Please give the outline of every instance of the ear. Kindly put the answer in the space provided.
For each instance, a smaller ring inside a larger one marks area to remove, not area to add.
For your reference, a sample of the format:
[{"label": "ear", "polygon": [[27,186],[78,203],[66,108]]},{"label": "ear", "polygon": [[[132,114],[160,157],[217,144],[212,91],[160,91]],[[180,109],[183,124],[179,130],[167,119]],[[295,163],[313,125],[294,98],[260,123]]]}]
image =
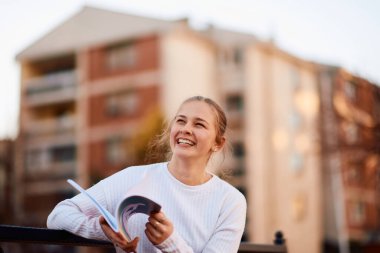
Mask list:
[{"label": "ear", "polygon": [[224,136],[221,138],[220,139],[219,143],[216,143],[216,147],[215,145],[212,150],[214,152],[218,151],[223,148],[224,145],[226,140]]}]

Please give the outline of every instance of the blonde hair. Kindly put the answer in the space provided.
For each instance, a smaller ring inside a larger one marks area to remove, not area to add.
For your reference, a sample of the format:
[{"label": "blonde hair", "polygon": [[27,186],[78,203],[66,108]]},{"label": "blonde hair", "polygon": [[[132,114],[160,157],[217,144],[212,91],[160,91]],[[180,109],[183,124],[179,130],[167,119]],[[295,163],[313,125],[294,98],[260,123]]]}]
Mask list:
[{"label": "blonde hair", "polygon": [[[149,146],[146,158],[146,162],[161,162],[165,160],[170,160],[172,156],[169,139],[170,139],[170,132],[174,119],[174,118],[170,120],[170,123],[166,122],[163,132],[154,139]],[[227,118],[223,110],[216,102],[209,98],[201,96],[194,96],[187,99],[183,102],[179,108],[184,104],[190,102],[197,101],[204,102],[209,105],[212,110],[214,111],[216,123],[216,140],[215,140],[218,145],[222,144],[224,138],[226,133],[227,127]],[[223,146],[228,146],[227,144]],[[225,149],[223,148],[224,153]]]}]

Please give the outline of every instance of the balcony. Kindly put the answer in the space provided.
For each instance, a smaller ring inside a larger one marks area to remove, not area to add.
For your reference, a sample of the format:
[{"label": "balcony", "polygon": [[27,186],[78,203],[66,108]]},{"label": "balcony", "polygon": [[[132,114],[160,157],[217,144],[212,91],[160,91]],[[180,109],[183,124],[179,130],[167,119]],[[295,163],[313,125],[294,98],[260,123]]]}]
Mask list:
[{"label": "balcony", "polygon": [[76,142],[75,130],[76,122],[76,117],[72,115],[67,115],[57,118],[51,118],[40,120],[36,120],[30,121],[25,123],[23,132],[25,133],[26,139],[25,145],[26,149],[30,150],[35,149],[42,149],[46,148],[50,146],[61,146],[70,144]]},{"label": "balcony", "polygon": [[74,143],[70,143],[60,146],[50,146],[42,148],[27,150],[26,155],[26,173],[29,180],[33,180],[38,179],[38,180],[66,177],[70,176],[71,177],[75,174],[77,162],[76,155],[76,148]]},{"label": "balcony", "polygon": [[42,166],[30,165],[28,163],[26,173],[27,171],[27,176],[28,180],[39,180],[47,178],[47,179],[58,178],[64,178],[73,177],[76,173],[77,160],[72,160],[70,161],[50,162],[42,163],[41,162]]},{"label": "balcony", "polygon": [[73,116],[63,116],[65,117],[54,118],[50,118],[42,120],[36,120],[28,122],[25,126],[25,131],[27,135],[31,137],[33,136],[50,135],[54,135],[62,133],[73,133],[75,129],[75,124],[76,118]]},{"label": "balcony", "polygon": [[72,101],[74,101],[76,94],[76,73],[74,69],[69,71],[64,71],[46,75],[41,77],[35,78],[29,80],[25,82],[26,90],[26,97],[25,101],[27,106],[40,106],[53,104],[57,104]]},{"label": "balcony", "polygon": [[219,66],[219,71],[220,81],[224,91],[227,93],[236,93],[243,92],[244,88],[244,73],[242,67],[237,65],[231,64],[225,64]]}]

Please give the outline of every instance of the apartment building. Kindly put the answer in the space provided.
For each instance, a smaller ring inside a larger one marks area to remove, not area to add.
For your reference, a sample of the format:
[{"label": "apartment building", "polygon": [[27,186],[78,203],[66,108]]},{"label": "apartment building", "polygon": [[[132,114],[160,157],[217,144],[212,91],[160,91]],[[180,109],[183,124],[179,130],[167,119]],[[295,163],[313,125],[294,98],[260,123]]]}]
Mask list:
[{"label": "apartment building", "polygon": [[370,245],[379,245],[380,217],[380,148],[379,144],[380,138],[380,87],[366,80],[337,67],[321,66],[320,78],[321,82],[321,142],[323,155],[324,187],[324,224],[326,247],[339,247],[344,249],[357,244],[365,242]]},{"label": "apartment building", "polygon": [[250,234],[256,241],[266,243],[271,242],[270,235],[277,230],[281,230],[285,233],[290,252],[320,252],[322,237],[321,175],[320,164],[319,124],[319,97],[317,71],[316,65],[310,62],[298,58],[277,48],[272,43],[256,43],[248,47],[246,53],[246,83],[244,91],[245,111],[245,133],[247,177],[248,192],[247,196],[250,209],[248,228]]},{"label": "apartment building", "polygon": [[[271,43],[262,42],[253,35],[211,27],[199,32],[189,27],[186,19],[174,21],[159,20],[89,7],[86,7],[21,52],[17,58],[21,65],[20,132],[17,145],[15,178],[17,185],[15,207],[17,220],[21,224],[44,225],[47,215],[57,202],[75,194],[65,179],[74,177],[84,188],[129,165],[143,163],[146,148],[152,136],[160,131],[163,119],[170,119],[181,102],[189,96],[201,94],[217,100],[226,111],[230,126],[229,139],[233,148],[232,155],[213,160],[210,169],[216,173],[229,172],[226,179],[246,195],[248,202],[247,224],[244,239],[258,243],[272,243],[274,231],[283,230],[290,252],[321,252],[324,241],[330,238],[337,243],[342,237],[329,235],[338,213],[328,209],[338,197],[325,191],[333,184],[326,178],[332,170],[328,163],[331,147],[324,142],[343,137],[344,132],[331,132],[330,128],[342,127],[351,133],[353,126],[342,123],[339,112],[333,101],[342,81],[337,81],[343,72],[330,67],[303,60],[279,49]],[[366,124],[373,122],[364,135],[374,137],[378,116],[379,95],[373,95],[374,85],[361,79],[353,85],[355,92],[363,92],[360,102],[356,101],[358,108],[365,105],[366,95],[372,98],[366,114],[358,117]],[[343,209],[357,209],[362,212],[363,207],[352,207],[352,196],[366,196],[365,204],[379,205],[376,192],[361,190],[356,187],[342,186],[348,197],[342,203]],[[379,161],[375,154],[368,158],[368,172],[375,176]],[[341,148],[346,156],[337,156],[342,163],[353,156]],[[379,225],[378,218],[371,219],[367,221]],[[367,206],[371,217],[378,217]],[[347,166],[339,166],[339,171],[343,173]],[[347,92],[342,92],[344,99],[351,94]],[[369,231],[369,226],[363,226],[363,232]],[[332,112],[335,117],[333,121],[328,118]],[[379,148],[374,140],[371,147]],[[343,114],[350,110],[343,108]]]}]

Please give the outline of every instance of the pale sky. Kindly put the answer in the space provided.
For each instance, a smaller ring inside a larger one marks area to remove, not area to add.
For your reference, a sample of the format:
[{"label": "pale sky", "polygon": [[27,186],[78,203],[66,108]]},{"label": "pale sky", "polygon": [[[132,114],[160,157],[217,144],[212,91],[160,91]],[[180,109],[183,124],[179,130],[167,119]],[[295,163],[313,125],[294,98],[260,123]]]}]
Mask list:
[{"label": "pale sky", "polygon": [[188,17],[195,28],[201,28],[209,24],[213,24],[219,27],[250,33],[264,40],[272,38],[279,47],[295,55],[304,59],[341,66],[354,73],[380,84],[380,1],[376,0],[201,0],[56,0],[0,0],[0,138],[13,137],[17,135],[19,92],[19,67],[15,60],[16,54],[80,10],[82,6],[86,5],[151,17],[167,19],[176,19],[184,17]]}]

